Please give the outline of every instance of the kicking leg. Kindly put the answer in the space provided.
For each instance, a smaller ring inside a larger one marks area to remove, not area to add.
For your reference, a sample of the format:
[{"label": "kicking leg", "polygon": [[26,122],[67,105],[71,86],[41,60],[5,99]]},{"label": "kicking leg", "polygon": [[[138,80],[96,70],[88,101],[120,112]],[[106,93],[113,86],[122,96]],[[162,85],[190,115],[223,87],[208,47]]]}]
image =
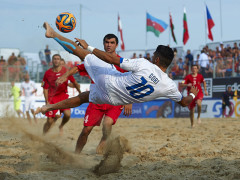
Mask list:
[{"label": "kicking leg", "polygon": [[87,141],[88,137],[88,136],[91,132],[94,126],[85,126],[82,131],[78,138],[75,150],[75,153],[81,153],[81,152]]},{"label": "kicking leg", "polygon": [[67,99],[66,99],[55,104],[50,104],[42,106],[41,109],[39,106],[35,112],[35,114],[41,113],[44,114],[48,111],[60,109],[64,109],[73,108],[81,105],[81,104],[89,102],[89,91],[87,91],[82,93],[77,96]]},{"label": "kicking leg", "polygon": [[103,154],[106,143],[107,140],[111,133],[113,121],[113,119],[107,116],[105,116],[103,123],[103,127],[102,132],[103,134],[100,142],[99,145],[98,145],[96,150],[97,154]]},{"label": "kicking leg", "polygon": [[64,49],[70,53],[71,53],[77,56],[82,60],[84,60],[85,56],[91,53],[88,51],[83,49],[77,45],[77,44],[70,40],[62,36],[53,30],[51,26],[46,22],[43,25],[43,26],[46,30],[45,36],[48,38],[52,38],[56,40]]}]

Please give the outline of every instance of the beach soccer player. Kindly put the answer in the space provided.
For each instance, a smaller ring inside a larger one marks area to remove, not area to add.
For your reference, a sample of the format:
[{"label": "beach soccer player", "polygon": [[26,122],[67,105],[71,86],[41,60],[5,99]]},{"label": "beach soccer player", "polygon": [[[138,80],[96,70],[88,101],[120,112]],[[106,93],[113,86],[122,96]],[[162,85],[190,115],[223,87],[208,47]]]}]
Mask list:
[{"label": "beach soccer player", "polygon": [[[44,75],[42,84],[44,97],[45,97],[45,101],[46,105],[56,103],[69,98],[67,87],[68,87],[68,81],[70,81],[80,94],[80,87],[78,83],[76,81],[73,76],[69,76],[65,82],[58,86],[56,84],[56,80],[64,74],[67,70],[64,66],[61,65],[61,56],[58,54],[54,54],[52,57],[52,61],[53,67],[47,70]],[[53,110],[46,113],[47,119],[47,120],[43,127],[43,134],[46,134],[59,117],[60,115],[56,113],[60,110],[60,114],[63,113],[63,116],[62,121],[59,127],[60,133],[64,132],[63,131],[63,126],[68,122],[70,118],[71,112],[70,108],[61,108],[59,109]]]},{"label": "beach soccer player", "polygon": [[14,81],[11,82],[12,89],[11,87],[11,92],[10,97],[13,96],[14,100],[14,109],[17,113],[18,117],[21,117],[21,114],[24,119],[25,117],[25,116],[23,112],[22,112],[20,108],[21,104],[21,92],[20,88],[16,86]]},{"label": "beach soccer player", "polygon": [[[67,51],[77,56],[82,60],[84,60],[85,67],[88,73],[95,84],[91,84],[90,91],[84,92],[75,97],[70,98],[55,104],[49,104],[37,109],[35,113],[45,113],[52,110],[66,108],[76,107],[87,102],[92,102],[96,104],[102,104],[121,105],[137,103],[154,100],[154,99],[162,97],[170,98],[182,106],[188,106],[199,92],[196,87],[192,86],[189,95],[185,97],[180,93],[174,81],[167,76],[166,71],[171,63],[174,55],[172,49],[167,46],[159,45],[153,55],[153,64],[144,58],[136,59],[128,59],[115,56],[90,46],[83,40],[77,39],[77,44],[54,31],[48,23],[44,23],[44,27],[46,28],[46,37],[55,39]],[[122,73],[112,68],[112,64],[118,65],[123,69],[130,72]]]},{"label": "beach soccer player", "polygon": [[[124,110],[124,115],[128,116],[131,115],[132,111],[132,105],[123,105],[115,106],[108,104],[95,104],[91,102],[90,102],[87,108],[86,113],[84,119],[84,126],[81,132],[77,141],[75,152],[80,153],[85,145],[87,141],[88,137],[92,130],[95,126],[100,126],[102,120],[103,118],[103,122],[102,133],[103,134],[99,144],[97,147],[96,151],[98,154],[102,154],[104,150],[106,142],[111,133],[112,127],[117,121],[118,118],[122,111],[123,108]],[[116,53],[116,49],[118,45],[118,39],[116,35],[112,34],[107,34],[103,39],[103,43],[105,52],[106,52],[113,55],[118,56]],[[82,76],[86,76],[90,78],[85,68],[84,63],[81,64],[76,66],[71,69],[58,79],[57,82],[67,78],[68,77],[78,72]],[[111,67],[115,70],[115,68],[122,73],[126,72],[128,72],[115,65]],[[91,83],[94,84],[94,83],[91,79]]]},{"label": "beach soccer player", "polygon": [[21,90],[21,95],[22,93],[25,97],[25,109],[27,117],[27,118],[30,124],[32,123],[31,120],[30,112],[32,113],[35,123],[37,123],[37,119],[34,112],[35,108],[35,97],[34,93],[38,92],[37,91],[36,85],[34,81],[30,80],[30,77],[28,73],[27,72],[24,76],[24,80],[21,84],[20,88]]},{"label": "beach soccer player", "polygon": [[192,69],[191,67],[192,73],[188,75],[184,78],[184,79],[183,83],[179,84],[183,87],[187,87],[188,94],[192,93],[191,92],[191,88],[196,86],[199,91],[197,95],[189,105],[190,115],[191,128],[192,127],[194,127],[194,116],[195,106],[197,105],[198,112],[197,121],[199,123],[201,123],[200,114],[201,116],[201,106],[204,95],[202,90],[201,85],[203,82],[204,92],[207,97],[208,93],[206,87],[206,83],[204,77],[200,74],[198,72],[199,70],[197,65],[192,65]]}]

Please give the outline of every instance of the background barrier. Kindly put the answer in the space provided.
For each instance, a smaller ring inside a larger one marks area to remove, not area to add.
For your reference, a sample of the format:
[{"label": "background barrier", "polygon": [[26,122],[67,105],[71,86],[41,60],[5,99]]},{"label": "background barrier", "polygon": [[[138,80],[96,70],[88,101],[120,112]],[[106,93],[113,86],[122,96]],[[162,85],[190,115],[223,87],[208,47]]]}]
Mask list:
[{"label": "background barrier", "polygon": [[[232,78],[218,79],[206,78],[207,86],[207,90],[209,95],[204,97],[202,104],[202,112],[201,117],[206,118],[212,118],[221,117],[222,109],[222,103],[221,96],[226,90],[228,86],[231,86],[233,91],[237,90],[240,95],[240,78]],[[189,117],[189,111],[187,107],[182,107],[176,103],[168,99],[161,98],[161,99],[156,100],[148,102],[133,104],[132,115],[128,118],[166,118]],[[13,98],[9,98],[11,91],[11,87],[10,83],[0,83],[0,101],[1,99],[0,108],[0,117],[7,114],[5,113],[16,114],[13,108]],[[43,94],[43,90],[40,83],[36,83],[37,91],[35,94],[36,107],[41,106],[45,104],[45,100]],[[80,118],[84,117],[86,109],[89,104],[84,104],[79,107],[72,108],[71,113],[71,118]],[[230,117],[240,117],[240,102],[238,99],[237,101],[231,100],[231,104],[234,110]],[[68,88],[69,96],[70,98],[79,94],[74,88]],[[81,84],[81,92],[88,91],[90,87],[90,84]],[[23,95],[21,98],[22,100],[21,109],[25,112],[25,103]],[[182,91],[184,96],[187,94],[186,89],[179,90]],[[41,118],[46,117],[39,113],[36,117]],[[178,86],[181,81],[176,79],[175,82]],[[120,116],[121,118],[125,118],[122,112]],[[20,83],[16,83],[16,86],[20,87]],[[195,115],[197,115],[197,108],[195,108]],[[226,116],[229,110],[227,107]]]}]

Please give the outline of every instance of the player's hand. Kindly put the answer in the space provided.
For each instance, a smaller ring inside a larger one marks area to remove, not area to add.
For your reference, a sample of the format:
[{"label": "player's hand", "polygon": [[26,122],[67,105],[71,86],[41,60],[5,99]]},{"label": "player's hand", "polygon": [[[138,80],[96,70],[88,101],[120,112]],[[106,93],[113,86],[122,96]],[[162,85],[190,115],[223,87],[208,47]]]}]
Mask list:
[{"label": "player's hand", "polygon": [[124,107],[124,113],[122,113],[126,116],[130,116],[132,113],[132,104],[127,104],[129,105],[123,105],[122,110]]},{"label": "player's hand", "polygon": [[188,87],[192,87],[192,83],[188,83],[187,86]]},{"label": "player's hand", "polygon": [[65,82],[66,80],[67,82],[67,78],[63,76],[59,77],[56,81],[56,85],[58,86]]},{"label": "player's hand", "polygon": [[189,92],[194,94],[196,97],[199,91],[195,86],[192,86]]},{"label": "player's hand", "polygon": [[77,43],[79,47],[80,45],[83,49],[87,49],[89,45],[88,45],[86,41],[81,39],[75,38],[76,39],[76,43]]}]

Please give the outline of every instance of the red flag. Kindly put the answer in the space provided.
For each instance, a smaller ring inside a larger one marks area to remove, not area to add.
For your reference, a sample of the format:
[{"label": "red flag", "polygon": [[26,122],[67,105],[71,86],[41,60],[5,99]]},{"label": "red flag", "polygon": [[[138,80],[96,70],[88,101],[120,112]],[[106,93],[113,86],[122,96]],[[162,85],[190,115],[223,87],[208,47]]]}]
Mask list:
[{"label": "red flag", "polygon": [[206,7],[207,19],[208,33],[208,38],[213,41],[213,36],[211,30],[214,26],[215,25],[212,18],[207,6]]},{"label": "red flag", "polygon": [[183,44],[185,45],[187,42],[189,38],[188,28],[187,21],[186,13],[186,9],[184,7],[183,25],[184,30],[183,35]]},{"label": "red flag", "polygon": [[123,52],[125,49],[125,45],[124,44],[122,30],[122,26],[119,14],[118,17],[118,30],[120,33],[120,45]]},{"label": "red flag", "polygon": [[172,37],[175,43],[177,44],[177,43],[174,32],[174,27],[172,19],[171,13],[169,13],[170,19],[170,25]]}]

